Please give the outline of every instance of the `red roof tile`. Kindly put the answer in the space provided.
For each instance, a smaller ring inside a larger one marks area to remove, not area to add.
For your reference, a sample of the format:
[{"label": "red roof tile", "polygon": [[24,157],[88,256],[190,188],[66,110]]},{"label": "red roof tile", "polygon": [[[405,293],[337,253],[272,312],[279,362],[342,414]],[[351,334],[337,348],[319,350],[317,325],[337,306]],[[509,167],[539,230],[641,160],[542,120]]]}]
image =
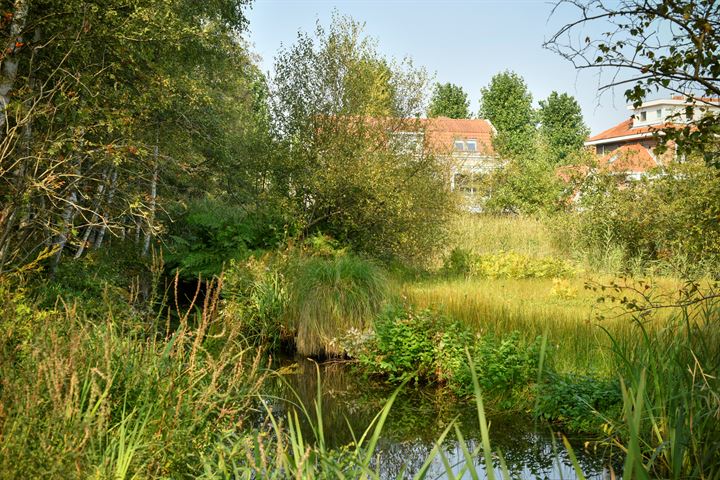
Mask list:
[{"label": "red roof tile", "polygon": [[437,152],[448,152],[453,150],[455,140],[477,140],[477,151],[482,154],[489,155],[493,155],[494,151],[492,145],[493,129],[491,124],[487,120],[481,119],[453,119],[446,117],[439,117],[420,120],[425,129],[428,145]]},{"label": "red roof tile", "polygon": [[659,163],[653,154],[646,148],[638,144],[628,144],[620,147],[609,154],[598,159],[599,167],[618,173],[644,173],[658,166]]},{"label": "red roof tile", "polygon": [[656,125],[633,128],[633,120],[632,117],[594,136],[587,139],[587,142],[592,142],[600,140],[605,140],[632,135],[653,133],[670,126],[666,124],[662,125]]}]

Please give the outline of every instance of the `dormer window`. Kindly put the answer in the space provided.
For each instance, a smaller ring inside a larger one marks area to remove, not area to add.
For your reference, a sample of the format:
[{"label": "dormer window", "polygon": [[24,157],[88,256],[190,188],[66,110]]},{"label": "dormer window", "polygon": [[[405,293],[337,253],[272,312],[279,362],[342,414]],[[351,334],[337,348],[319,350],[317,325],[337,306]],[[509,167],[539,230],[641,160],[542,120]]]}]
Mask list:
[{"label": "dormer window", "polygon": [[456,151],[477,152],[477,139],[469,139],[467,140],[454,140],[454,150]]}]

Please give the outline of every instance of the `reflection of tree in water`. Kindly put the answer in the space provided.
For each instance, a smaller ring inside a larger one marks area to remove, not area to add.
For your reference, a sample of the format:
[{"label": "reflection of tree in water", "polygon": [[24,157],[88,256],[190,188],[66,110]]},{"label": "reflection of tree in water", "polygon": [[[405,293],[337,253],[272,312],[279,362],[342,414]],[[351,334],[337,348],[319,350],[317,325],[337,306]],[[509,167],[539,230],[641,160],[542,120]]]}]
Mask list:
[{"label": "reflection of tree in water", "polygon": [[[388,416],[378,448],[380,467],[383,478],[395,478],[404,466],[406,475],[412,475],[421,467],[432,449],[435,441],[450,421],[457,417],[460,428],[471,450],[478,447],[480,435],[478,421],[474,404],[458,402],[438,391],[407,386],[398,396]],[[337,447],[351,443],[353,439],[348,423],[357,436],[361,435],[393,391],[383,384],[365,380],[342,363],[324,363],[319,366],[322,380],[323,424],[327,447]],[[493,449],[501,451],[513,478],[577,478],[561,440],[553,438],[552,433],[543,426],[523,416],[513,418],[493,417],[490,427]],[[313,417],[317,388],[316,363],[303,359],[281,362],[282,370],[287,374],[268,382],[265,393],[268,397],[295,399],[292,388]],[[582,468],[588,478],[602,478],[606,461],[602,456],[588,453],[579,445],[574,451]],[[456,472],[460,470],[464,458],[458,442],[448,437],[445,443],[445,453],[451,464],[457,464]],[[281,417],[292,407],[290,403],[275,399],[270,402],[275,414]],[[436,458],[428,478],[442,477],[444,469],[440,460]],[[312,438],[310,424],[304,426],[306,438]],[[483,464],[482,458],[477,458],[478,466]]]}]

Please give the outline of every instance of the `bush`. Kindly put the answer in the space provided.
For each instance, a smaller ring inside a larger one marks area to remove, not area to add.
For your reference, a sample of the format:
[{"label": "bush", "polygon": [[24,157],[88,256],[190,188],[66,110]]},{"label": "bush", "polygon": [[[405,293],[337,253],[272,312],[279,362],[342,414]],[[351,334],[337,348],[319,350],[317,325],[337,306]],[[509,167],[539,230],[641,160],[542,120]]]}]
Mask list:
[{"label": "bush", "polygon": [[191,202],[185,209],[177,213],[175,221],[171,223],[165,256],[167,269],[179,269],[183,278],[194,280],[199,276],[208,277],[219,275],[227,263],[232,260],[240,261],[246,259],[252,251],[276,248],[283,240],[286,234],[286,221],[280,213],[271,211],[250,211],[245,207],[226,203],[216,199],[204,199]]},{"label": "bush", "polygon": [[542,384],[537,387],[537,400],[535,414],[538,418],[562,424],[563,428],[576,432],[598,432],[609,419],[620,418],[622,403],[620,384],[618,380],[604,380],[588,376],[550,374]]},{"label": "bush", "polygon": [[570,221],[558,228],[559,241],[573,244],[575,250],[583,251],[592,265],[608,269],[619,268],[627,270],[639,264],[646,267],[657,263],[690,274],[716,271],[720,261],[720,224],[717,220],[720,215],[720,177],[718,170],[691,163],[671,165],[662,175],[640,181],[619,183],[614,176],[595,175],[584,185],[579,212],[570,216]]},{"label": "bush", "polygon": [[446,385],[459,396],[472,396],[473,389],[467,354],[471,355],[476,366],[479,381],[484,393],[491,398],[497,399],[521,392],[534,379],[539,359],[538,340],[531,344],[524,343],[516,331],[501,339],[493,336],[475,336],[464,324],[431,310],[415,311],[409,307],[394,305],[387,309],[376,319],[374,333],[353,332],[344,339],[349,354],[357,359],[366,372],[386,376],[390,381],[398,382],[410,379],[416,382],[435,382]]},{"label": "bush", "polygon": [[453,248],[448,256],[444,258],[442,273],[449,276],[468,276],[471,272],[473,268],[473,255],[471,251],[458,247]]},{"label": "bush", "polygon": [[490,254],[476,255],[469,251],[458,248],[454,248],[445,260],[442,270],[445,275],[462,275],[474,277],[497,279],[502,278],[520,279],[527,278],[549,278],[568,277],[573,275],[575,270],[571,265],[563,260],[551,257],[537,258],[513,252],[502,252]]}]

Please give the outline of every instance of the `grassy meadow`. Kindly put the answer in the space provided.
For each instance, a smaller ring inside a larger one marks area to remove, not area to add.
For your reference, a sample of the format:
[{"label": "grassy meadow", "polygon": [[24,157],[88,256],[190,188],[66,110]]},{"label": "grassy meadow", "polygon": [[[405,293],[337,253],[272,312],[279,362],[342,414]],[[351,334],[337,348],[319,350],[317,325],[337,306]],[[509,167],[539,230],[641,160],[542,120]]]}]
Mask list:
[{"label": "grassy meadow", "polygon": [[[467,216],[454,233],[466,254],[452,256],[453,243],[434,269],[413,280],[385,272],[380,264],[322,244],[322,248],[274,253],[229,268],[224,280],[209,283],[193,303],[144,313],[127,308],[118,297],[88,317],[81,297],[49,307],[32,299],[28,290],[0,283],[0,478],[54,477],[59,478],[380,478],[371,458],[395,395],[353,443],[337,449],[326,444],[320,401],[278,415],[259,393],[269,374],[262,353],[294,340],[306,355],[348,355],[357,372],[402,388],[432,388],[458,404],[475,399],[483,444],[475,452],[450,425],[436,441],[455,435],[468,464],[461,471],[475,473],[477,455],[497,460],[485,415],[504,411],[546,420],[557,430],[594,435],[600,445],[611,447],[626,458],[625,473],[638,468],[672,478],[701,478],[718,468],[718,332],[712,303],[701,309],[662,309],[643,319],[629,314],[608,297],[633,295],[622,289],[594,290],[584,287],[625,282],[667,295],[687,286],[672,278],[623,279],[607,271],[592,272],[583,262],[566,260],[543,221],[526,218]],[[303,437],[299,415],[310,419],[312,438]],[[426,465],[444,454],[435,447],[424,461]],[[446,268],[451,257],[465,273]],[[447,478],[460,478],[448,464]]]},{"label": "grassy meadow", "polygon": [[[420,307],[440,309],[479,333],[505,334],[517,330],[528,340],[547,334],[555,367],[563,372],[592,373],[604,376],[614,376],[610,336],[617,339],[636,334],[631,315],[610,297],[634,296],[628,292],[619,293],[610,288],[601,289],[614,283],[632,286],[640,280],[652,286],[653,295],[671,296],[682,286],[679,280],[668,277],[634,279],[625,275],[620,276],[609,271],[595,271],[585,262],[570,259],[571,273],[558,277],[547,276],[530,278],[479,278],[469,275],[439,277],[404,283],[399,287],[404,297]],[[529,258],[572,258],[572,253],[560,244],[545,220],[512,216],[499,217],[475,215],[465,215],[456,221],[453,240],[458,248],[482,255],[501,255],[516,253]],[[646,325],[662,325],[668,318],[678,314],[680,310],[664,309],[654,313]],[[525,275],[521,268],[517,275]]]}]

